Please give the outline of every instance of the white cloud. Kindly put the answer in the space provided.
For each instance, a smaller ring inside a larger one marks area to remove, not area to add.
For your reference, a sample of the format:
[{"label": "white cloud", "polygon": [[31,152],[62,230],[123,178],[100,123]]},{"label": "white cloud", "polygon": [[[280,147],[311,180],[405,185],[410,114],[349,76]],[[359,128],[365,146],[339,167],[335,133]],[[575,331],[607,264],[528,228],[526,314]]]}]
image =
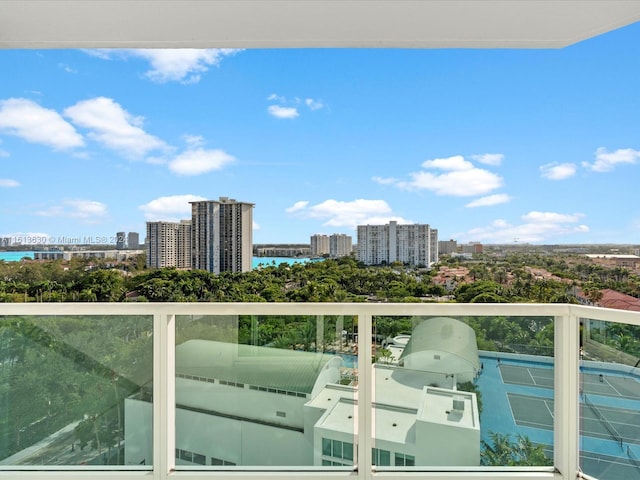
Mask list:
[{"label": "white cloud", "polygon": [[141,158],[151,151],[156,150],[168,150],[169,148],[165,142],[158,138],[147,133],[142,129],[143,117],[135,117],[123,109],[121,105],[109,98],[103,97],[97,97],[89,100],[82,101],[64,110],[64,114],[71,119],[74,124],[90,130],[89,137],[109,148],[119,152],[128,157]]},{"label": "white cloud", "polygon": [[298,117],[299,115],[297,108],[293,107],[284,107],[277,105],[270,105],[268,108],[268,113],[273,116],[280,119],[292,119]]},{"label": "white cloud", "polygon": [[235,157],[228,154],[222,150],[207,150],[199,148],[198,149],[188,150],[182,153],[169,162],[169,169],[175,173],[188,176],[198,175],[210,172],[215,170],[219,170],[236,161]]},{"label": "white cloud", "polygon": [[393,185],[398,183],[399,181],[398,179],[391,177],[386,177],[388,178],[374,176],[372,179],[373,182],[383,185]]},{"label": "white cloud", "polygon": [[63,63],[59,63],[58,66],[60,68],[65,71],[65,72],[74,74],[78,73],[77,70],[74,69],[67,65]]},{"label": "white cloud", "polygon": [[272,93],[274,94],[270,94],[267,98],[267,100],[272,101],[277,101],[281,103],[285,103],[286,102],[286,98],[282,96],[276,95],[278,94]]},{"label": "white cloud", "polygon": [[257,222],[253,221],[252,224],[252,229],[255,230],[260,230],[261,227],[260,226]]},{"label": "white cloud", "polygon": [[608,151],[603,147],[601,147],[596,150],[595,155],[596,159],[593,163],[585,162],[581,163],[584,167],[596,172],[605,172],[613,170],[618,164],[635,164],[640,158],[640,151],[629,148],[627,149],[619,149],[613,152]]},{"label": "white cloud", "polygon": [[376,200],[358,199],[348,202],[330,199],[313,206],[309,206],[309,202],[301,201],[286,209],[287,213],[291,213],[300,218],[313,219],[324,221],[323,226],[342,227],[347,227],[354,228],[358,225],[371,224],[385,224],[392,220],[402,223],[410,223],[410,221],[394,215],[389,205],[383,200]]},{"label": "white cloud", "polygon": [[439,158],[423,162],[422,167],[429,169],[438,169],[448,171],[466,171],[473,170],[474,168],[473,164],[465,160],[463,156],[458,155],[450,157],[446,158]]},{"label": "white cloud", "polygon": [[509,224],[505,219],[494,220],[489,226],[473,229],[459,236],[463,235],[468,238],[487,243],[511,243],[515,242],[526,243],[534,243],[547,241],[551,239],[567,235],[585,233],[589,232],[589,226],[580,223],[585,215],[581,214],[564,214],[552,212],[542,212],[532,211],[522,216],[523,223],[516,225]]},{"label": "white cloud", "polygon": [[480,207],[491,206],[499,204],[507,203],[513,198],[506,194],[496,194],[494,195],[486,196],[472,201],[466,204],[465,207],[470,208]]},{"label": "white cloud", "polygon": [[308,201],[297,201],[293,206],[289,207],[285,210],[287,213],[291,213],[305,209],[309,203]]},{"label": "white cloud", "polygon": [[138,207],[144,214],[145,218],[149,221],[178,221],[182,219],[191,219],[191,206],[189,202],[208,200],[204,197],[188,194],[185,195],[164,196],[155,199],[147,203]]},{"label": "white cloud", "polygon": [[302,98],[296,97],[292,99],[287,99],[287,97],[272,93],[267,97],[267,101],[279,103],[270,105],[267,110],[269,114],[277,118],[284,119],[290,119],[298,117],[300,114],[299,107],[306,106],[310,111],[314,111],[322,109],[325,107],[324,103],[320,100],[307,97],[308,98]]},{"label": "white cloud", "polygon": [[84,143],[82,136],[59,114],[55,110],[47,109],[28,99],[22,98],[12,98],[0,101],[0,131],[19,137],[29,142],[45,145],[57,150],[62,150],[82,147]]},{"label": "white cloud", "polygon": [[305,100],[305,104],[309,109],[313,111],[318,110],[324,108],[324,104],[321,101],[310,98],[306,98]]},{"label": "white cloud", "polygon": [[232,49],[124,49],[120,50],[100,49],[86,52],[98,58],[106,59],[134,57],[142,58],[150,63],[152,69],[144,73],[146,77],[156,83],[162,83],[177,81],[187,85],[199,82],[202,74],[207,72],[210,67],[219,65],[224,58],[235,54],[242,50]]},{"label": "white cloud", "polygon": [[499,166],[504,159],[504,154],[494,154],[488,153],[486,154],[472,155],[471,158],[472,159],[486,165]]},{"label": "white cloud", "polygon": [[555,163],[551,163],[540,166],[541,175],[545,178],[552,180],[561,180],[572,177],[576,174],[577,166],[572,163],[565,163],[561,164]]},{"label": "white cloud", "polygon": [[383,179],[379,177],[374,177],[375,182],[385,184],[393,184],[399,188],[407,190],[429,190],[438,195],[449,196],[473,196],[484,195],[503,186],[503,178],[493,173],[475,166],[460,155],[447,158],[439,158],[423,162],[422,167],[427,170],[432,169],[439,170],[443,172],[418,171],[410,174],[411,180],[405,181],[390,179]]},{"label": "white cloud", "polygon": [[190,148],[194,148],[201,147],[204,143],[204,139],[202,136],[194,135],[190,135],[186,134],[188,135],[183,135],[183,138],[185,142]]},{"label": "white cloud", "polygon": [[400,182],[398,185],[402,188],[410,190],[419,190],[424,189],[432,191],[438,195],[449,196],[470,196],[483,195],[503,186],[502,178],[492,173],[482,169],[474,168],[475,169],[464,171],[459,171],[443,174],[435,174],[428,172],[419,172],[411,174],[413,180],[410,182]]},{"label": "white cloud", "polygon": [[84,49],[82,51],[91,56],[104,60],[111,60],[112,58],[112,53],[120,51],[121,50],[101,49]]},{"label": "white cloud", "polygon": [[97,201],[78,199],[70,199],[62,202],[61,204],[52,206],[44,210],[37,211],[36,215],[48,217],[63,217],[79,219],[87,223],[96,223],[108,213],[106,205]]},{"label": "white cloud", "polygon": [[575,223],[579,221],[585,215],[581,214],[563,214],[552,212],[544,212],[532,211],[522,217],[525,221],[529,223],[545,225],[552,224]]},{"label": "white cloud", "polygon": [[6,188],[17,187],[21,185],[18,181],[11,179],[1,179],[0,177],[0,187],[8,187]]}]

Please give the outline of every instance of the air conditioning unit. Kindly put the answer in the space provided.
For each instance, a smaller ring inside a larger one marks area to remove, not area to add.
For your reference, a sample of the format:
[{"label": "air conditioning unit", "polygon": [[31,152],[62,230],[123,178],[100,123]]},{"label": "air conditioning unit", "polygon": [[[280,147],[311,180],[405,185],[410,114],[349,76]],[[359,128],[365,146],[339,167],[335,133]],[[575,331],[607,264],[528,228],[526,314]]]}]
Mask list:
[{"label": "air conditioning unit", "polygon": [[453,406],[452,410],[458,412],[463,412],[465,407],[464,397],[460,396],[454,396],[453,399]]}]

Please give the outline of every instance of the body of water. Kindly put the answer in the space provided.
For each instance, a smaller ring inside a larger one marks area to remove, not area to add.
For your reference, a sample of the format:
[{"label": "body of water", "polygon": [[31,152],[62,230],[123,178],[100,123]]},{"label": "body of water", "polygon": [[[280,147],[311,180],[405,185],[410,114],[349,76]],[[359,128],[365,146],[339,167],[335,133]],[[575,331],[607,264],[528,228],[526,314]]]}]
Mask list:
[{"label": "body of water", "polygon": [[34,258],[34,252],[30,251],[27,252],[23,251],[0,251],[0,261],[12,262],[13,261],[18,261],[25,257],[32,259]]},{"label": "body of water", "polygon": [[[279,265],[282,263],[292,264],[299,263],[305,263],[311,261],[316,261],[315,259],[303,258],[277,257],[253,257],[252,266],[253,269],[257,268],[261,265],[264,266]],[[12,262],[20,260],[25,257],[33,259],[35,251],[0,251],[0,261]]]},{"label": "body of water", "polygon": [[310,261],[317,261],[317,259],[303,258],[279,257],[253,257],[252,268],[256,268],[260,266],[270,266],[274,265],[277,266],[283,263],[291,264],[300,263],[306,263]]}]

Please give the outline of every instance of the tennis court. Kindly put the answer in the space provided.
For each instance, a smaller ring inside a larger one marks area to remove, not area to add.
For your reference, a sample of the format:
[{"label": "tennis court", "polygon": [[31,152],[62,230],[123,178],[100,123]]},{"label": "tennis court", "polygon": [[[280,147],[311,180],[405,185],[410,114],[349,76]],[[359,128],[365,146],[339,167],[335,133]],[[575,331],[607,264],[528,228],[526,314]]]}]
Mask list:
[{"label": "tennis court", "polygon": [[[580,422],[582,435],[592,437],[613,440],[621,444],[640,444],[640,411],[595,405],[587,398],[586,403],[581,403],[580,416]],[[514,393],[507,393],[513,416],[517,425],[553,430],[553,400],[545,398]]]},{"label": "tennis court", "polygon": [[[580,371],[580,424],[580,464],[583,471],[597,478],[640,479],[640,380],[623,369],[603,368],[597,365],[582,365]],[[487,356],[483,359],[483,372],[478,382],[488,404],[499,406],[497,412],[492,412],[487,408],[481,419],[483,430],[522,434],[543,447],[548,456],[553,456],[554,392],[554,369],[552,363],[529,361],[517,358]]]},{"label": "tennis court", "polygon": [[546,388],[553,388],[554,382],[554,373],[553,368],[542,368],[527,366],[519,366],[515,365],[501,364],[499,367],[502,378],[504,383],[528,386],[536,386]]},{"label": "tennis court", "polygon": [[[616,375],[609,375],[605,373],[592,373],[583,371],[580,376],[581,384],[581,391],[587,394],[601,395],[606,396],[639,400],[640,398],[640,382],[635,378]],[[502,364],[499,368],[504,383],[527,386],[534,386],[544,388],[553,388],[553,368],[546,368],[527,366],[522,366]]]}]

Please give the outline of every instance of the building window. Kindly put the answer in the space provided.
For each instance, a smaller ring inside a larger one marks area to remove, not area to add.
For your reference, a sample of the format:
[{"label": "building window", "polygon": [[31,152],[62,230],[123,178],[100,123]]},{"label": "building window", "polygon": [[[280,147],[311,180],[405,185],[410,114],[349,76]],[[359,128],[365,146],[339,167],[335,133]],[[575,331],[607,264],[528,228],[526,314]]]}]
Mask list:
[{"label": "building window", "polygon": [[415,456],[399,453],[395,453],[395,466],[415,466]]},{"label": "building window", "polygon": [[326,456],[330,456],[332,455],[331,444],[331,439],[322,438],[322,454]]},{"label": "building window", "polygon": [[[323,438],[322,441],[322,454],[325,456],[329,456],[340,459],[346,460],[350,462],[354,461],[353,460],[353,443],[345,442],[340,441],[331,439]],[[350,464],[349,463],[345,464],[337,464],[342,466]]]},{"label": "building window", "polygon": [[192,463],[202,465],[206,465],[206,458],[204,455],[180,449],[176,449],[176,458]]},{"label": "building window", "polygon": [[381,449],[373,448],[372,451],[372,464],[379,466],[391,466],[390,459],[390,451],[385,450]]}]

